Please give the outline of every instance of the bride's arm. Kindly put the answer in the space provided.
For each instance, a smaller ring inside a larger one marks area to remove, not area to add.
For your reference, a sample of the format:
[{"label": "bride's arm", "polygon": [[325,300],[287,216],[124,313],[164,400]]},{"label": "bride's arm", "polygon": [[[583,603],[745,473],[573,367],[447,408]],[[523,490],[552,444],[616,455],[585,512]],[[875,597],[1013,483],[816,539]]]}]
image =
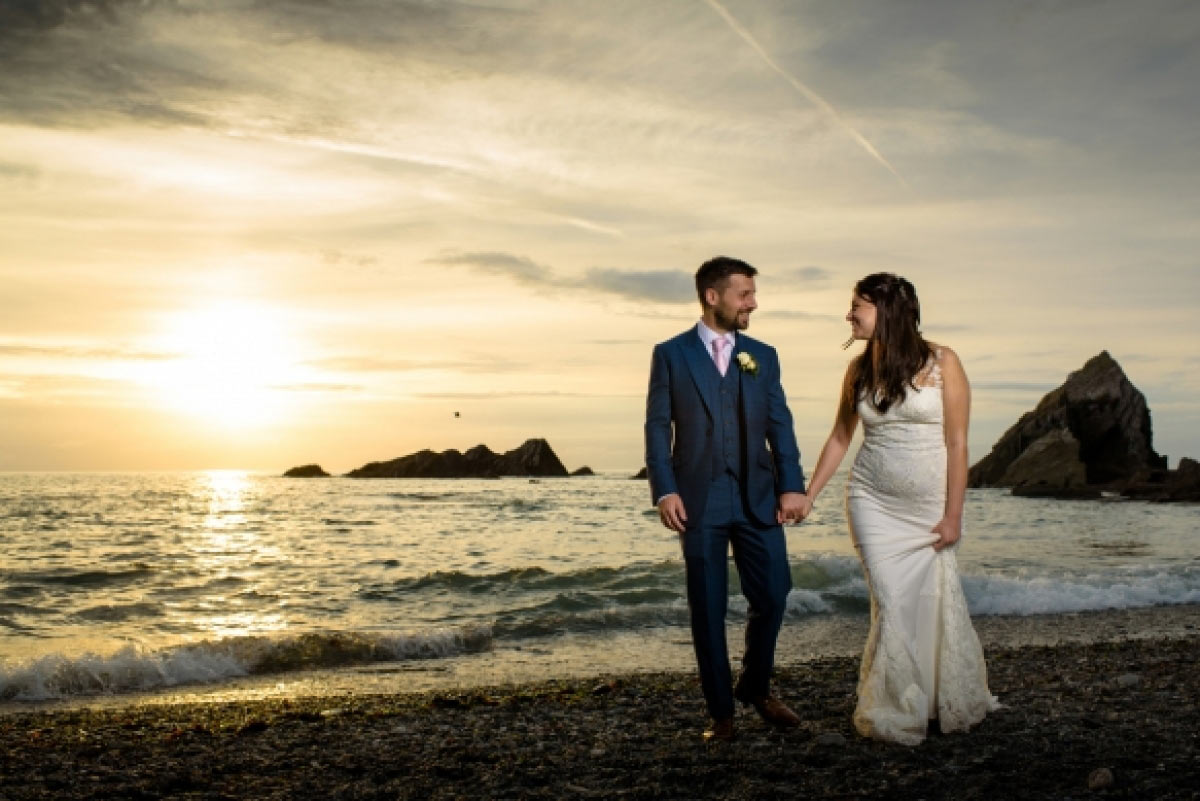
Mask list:
[{"label": "bride's arm", "polygon": [[946,501],[943,520],[932,530],[941,537],[934,545],[936,551],[954,544],[960,538],[968,469],[968,430],[970,399],[970,389],[967,377],[959,359],[951,349],[943,347],[940,362],[943,385],[944,433],[947,455],[947,486]]},{"label": "bride's arm", "polygon": [[811,479],[801,519],[809,514],[817,497],[839,466],[849,446],[858,423],[858,417],[854,396],[854,367],[852,363],[847,369],[838,403],[836,418],[831,432],[822,449]]}]

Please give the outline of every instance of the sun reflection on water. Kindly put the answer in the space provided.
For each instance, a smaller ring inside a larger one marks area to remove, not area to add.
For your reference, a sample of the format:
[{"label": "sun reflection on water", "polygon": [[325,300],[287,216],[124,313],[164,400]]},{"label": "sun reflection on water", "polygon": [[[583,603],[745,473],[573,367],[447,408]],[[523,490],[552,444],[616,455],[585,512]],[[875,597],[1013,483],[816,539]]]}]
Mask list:
[{"label": "sun reflection on water", "polygon": [[261,529],[254,519],[252,506],[257,490],[253,476],[245,471],[229,470],[212,470],[201,474],[198,489],[199,501],[208,507],[197,537],[189,543],[193,568],[202,575],[213,590],[200,604],[192,623],[218,638],[245,636],[286,629],[287,621],[280,612],[249,607],[261,602],[267,582],[260,582],[260,562],[274,562],[282,554],[277,546],[264,540]]}]

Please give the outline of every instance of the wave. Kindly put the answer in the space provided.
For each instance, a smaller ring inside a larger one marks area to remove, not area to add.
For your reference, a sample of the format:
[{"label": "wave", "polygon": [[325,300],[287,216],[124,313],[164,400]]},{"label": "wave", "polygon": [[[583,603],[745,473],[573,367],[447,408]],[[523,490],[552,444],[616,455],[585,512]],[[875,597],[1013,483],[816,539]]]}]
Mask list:
[{"label": "wave", "polygon": [[51,570],[22,572],[16,571],[0,571],[0,576],[11,584],[24,584],[96,588],[122,585],[143,580],[155,574],[155,570],[145,563],[135,563],[130,569],[106,570],[101,569],[87,570],[75,570],[67,568]]},{"label": "wave", "polygon": [[36,701],[102,694],[118,694],[200,683],[213,683],[241,677],[389,662],[443,658],[490,650],[494,638],[489,626],[470,626],[411,632],[386,633],[344,632],[312,632],[280,638],[249,636],[181,645],[154,651],[130,645],[108,655],[86,654],[73,656],[52,654],[18,664],[0,663],[0,701]]},{"label": "wave", "polygon": [[1189,568],[1182,571],[1151,568],[1135,569],[1069,576],[1023,575],[1014,577],[979,575],[965,575],[962,580],[970,611],[974,614],[1023,616],[1039,614],[1079,612],[1139,608],[1164,605],[1200,604],[1200,570]]}]

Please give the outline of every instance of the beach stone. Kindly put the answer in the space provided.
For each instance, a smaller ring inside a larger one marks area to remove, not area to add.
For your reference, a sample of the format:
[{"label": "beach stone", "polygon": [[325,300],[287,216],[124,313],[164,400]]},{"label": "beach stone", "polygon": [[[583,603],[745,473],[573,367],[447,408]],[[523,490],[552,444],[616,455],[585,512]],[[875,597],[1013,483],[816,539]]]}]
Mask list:
[{"label": "beach stone", "polygon": [[1107,351],[1102,351],[1069,376],[1063,385],[1044,396],[1034,410],[1026,413],[1000,438],[989,453],[969,470],[968,482],[971,487],[1012,486],[1003,482],[1008,469],[1032,445],[1049,433],[1066,429],[1079,444],[1079,459],[1085,467],[1087,485],[1101,485],[1128,480],[1142,470],[1166,470],[1166,459],[1153,451],[1150,413],[1143,394],[1132,385],[1119,365]]},{"label": "beach stone", "polygon": [[1105,766],[1094,770],[1089,775],[1087,781],[1087,786],[1089,790],[1094,791],[1104,789],[1112,786],[1114,782],[1114,776],[1111,770]]},{"label": "beach stone", "polygon": [[814,744],[823,747],[843,747],[847,745],[847,740],[844,735],[836,732],[827,732],[819,735],[814,739]]},{"label": "beach stone", "polygon": [[1123,688],[1128,688],[1139,684],[1141,680],[1141,675],[1134,673],[1127,673],[1117,677],[1117,685]]}]

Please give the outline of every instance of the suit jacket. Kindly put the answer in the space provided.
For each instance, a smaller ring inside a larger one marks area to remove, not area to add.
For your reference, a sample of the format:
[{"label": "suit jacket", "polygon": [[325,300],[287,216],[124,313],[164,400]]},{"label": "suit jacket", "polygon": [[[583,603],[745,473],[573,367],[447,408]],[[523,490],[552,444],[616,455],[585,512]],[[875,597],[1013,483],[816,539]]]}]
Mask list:
[{"label": "suit jacket", "polygon": [[[688,529],[701,525],[713,468],[714,422],[720,376],[695,327],[654,347],[650,374],[645,429],[645,459],[653,503],[669,493],[679,493],[688,517]],[[774,526],[778,494],[785,492],[804,492],[805,486],[792,419],[781,384],[779,360],[774,348],[738,332],[728,369],[739,371],[741,402],[738,406],[744,441],[743,486],[748,513],[759,526]],[[756,376],[740,370],[737,356],[742,352],[750,354],[759,367]]]}]

